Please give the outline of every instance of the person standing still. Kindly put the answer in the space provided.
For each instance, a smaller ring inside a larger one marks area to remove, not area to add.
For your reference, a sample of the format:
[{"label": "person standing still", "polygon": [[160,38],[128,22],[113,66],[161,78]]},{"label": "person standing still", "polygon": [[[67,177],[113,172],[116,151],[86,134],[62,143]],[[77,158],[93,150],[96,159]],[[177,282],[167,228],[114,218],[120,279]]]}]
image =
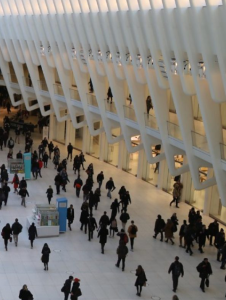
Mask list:
[{"label": "person standing still", "polygon": [[63,291],[65,296],[64,299],[64,300],[68,300],[69,295],[71,291],[71,284],[73,280],[73,276],[69,276],[69,277],[65,282],[63,287],[62,290]]},{"label": "person standing still", "polygon": [[72,157],[73,147],[70,142],[69,145],[67,147],[67,153],[68,151],[67,160],[69,159],[70,156],[70,161],[72,161]]},{"label": "person standing still", "polygon": [[30,241],[31,247],[32,250],[33,248],[33,243],[36,237],[38,237],[37,232],[37,231],[36,227],[34,223],[31,223],[33,224],[29,227],[28,232],[28,236]]},{"label": "person standing still", "polygon": [[44,270],[48,270],[49,256],[51,252],[51,251],[47,243],[44,244],[41,254],[42,252],[42,261],[44,265]]},{"label": "person standing still", "polygon": [[18,235],[21,233],[23,226],[19,223],[17,218],[16,218],[14,223],[13,223],[11,228],[12,230],[13,237],[15,244],[16,248],[18,244]]},{"label": "person standing still", "polygon": [[129,226],[128,230],[130,241],[131,247],[131,251],[133,251],[134,244],[134,240],[137,236],[138,227],[134,224],[134,221],[131,221],[131,225]]},{"label": "person standing still", "polygon": [[172,271],[173,288],[173,292],[176,292],[178,285],[179,276],[183,277],[184,275],[184,271],[182,263],[179,262],[179,258],[177,255],[175,258],[175,261],[171,264],[169,269],[168,271],[169,275]]},{"label": "person standing still", "polygon": [[201,279],[200,287],[203,292],[205,292],[205,284],[207,288],[208,286],[209,288],[209,276],[214,273],[212,271],[211,265],[208,260],[208,258],[204,258],[204,259],[196,268],[199,273],[199,276]]}]

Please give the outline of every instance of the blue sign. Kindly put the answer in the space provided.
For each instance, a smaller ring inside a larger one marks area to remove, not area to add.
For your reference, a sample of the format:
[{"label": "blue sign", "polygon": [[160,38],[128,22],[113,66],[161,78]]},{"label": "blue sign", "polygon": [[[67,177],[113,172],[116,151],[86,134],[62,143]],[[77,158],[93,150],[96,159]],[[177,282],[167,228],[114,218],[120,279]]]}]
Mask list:
[{"label": "blue sign", "polygon": [[31,153],[25,153],[23,154],[24,162],[24,169],[25,179],[31,179]]},{"label": "blue sign", "polygon": [[59,211],[59,232],[66,232],[67,220],[67,208],[68,200],[65,198],[58,198],[57,200],[56,198],[58,213]]}]

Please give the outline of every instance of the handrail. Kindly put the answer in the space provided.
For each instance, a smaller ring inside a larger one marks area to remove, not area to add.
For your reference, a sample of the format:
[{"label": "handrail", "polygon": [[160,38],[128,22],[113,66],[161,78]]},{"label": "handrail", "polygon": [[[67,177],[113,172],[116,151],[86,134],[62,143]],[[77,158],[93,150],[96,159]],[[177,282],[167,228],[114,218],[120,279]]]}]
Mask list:
[{"label": "handrail", "polygon": [[105,101],[105,110],[112,113],[117,114],[117,109],[116,111],[115,103],[113,102],[110,103],[107,99],[103,100]]},{"label": "handrail", "polygon": [[192,142],[193,146],[203,151],[208,152],[209,152],[209,148],[206,136],[201,134],[194,131],[191,131],[192,137]]},{"label": "handrail", "polygon": [[181,133],[181,131],[179,125],[171,122],[167,121],[168,135],[174,138],[179,140],[183,140]]},{"label": "handrail", "polygon": [[74,100],[81,101],[81,100],[78,90],[70,88],[69,91],[70,89],[70,96],[72,100]]},{"label": "handrail", "polygon": [[150,114],[146,113],[144,113],[145,119],[145,126],[159,131],[159,127],[158,126],[156,117]]},{"label": "handrail", "polygon": [[137,120],[134,108],[130,107],[132,106],[123,105],[124,111],[124,117],[127,119],[137,122]]}]

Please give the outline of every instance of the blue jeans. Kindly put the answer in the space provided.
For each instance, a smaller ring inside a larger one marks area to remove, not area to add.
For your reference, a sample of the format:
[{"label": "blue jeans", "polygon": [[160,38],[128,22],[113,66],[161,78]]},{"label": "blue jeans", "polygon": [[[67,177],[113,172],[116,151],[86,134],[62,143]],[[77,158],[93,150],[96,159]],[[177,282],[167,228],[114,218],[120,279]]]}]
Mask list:
[{"label": "blue jeans", "polygon": [[107,198],[108,196],[111,200],[112,197],[111,196],[111,189],[108,189]]}]

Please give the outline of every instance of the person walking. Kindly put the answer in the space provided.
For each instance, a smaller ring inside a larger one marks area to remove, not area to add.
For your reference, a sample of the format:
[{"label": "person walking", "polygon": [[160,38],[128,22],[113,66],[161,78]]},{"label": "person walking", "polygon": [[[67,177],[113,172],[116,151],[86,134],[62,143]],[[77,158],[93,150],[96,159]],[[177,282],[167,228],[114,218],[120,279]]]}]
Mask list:
[{"label": "person walking", "polygon": [[82,151],[81,152],[79,155],[80,161],[83,168],[83,170],[85,170],[84,165],[85,160],[86,162],[85,157]]},{"label": "person walking", "polygon": [[176,292],[178,285],[179,276],[183,277],[184,275],[184,271],[182,263],[179,262],[179,258],[177,255],[175,258],[175,261],[171,264],[169,268],[168,273],[169,275],[172,271],[173,288],[173,292]]},{"label": "person walking", "polygon": [[44,244],[41,254],[42,252],[42,258],[41,258],[44,265],[44,270],[48,270],[49,256],[51,252],[51,251],[47,243]]},{"label": "person walking", "polygon": [[174,243],[172,239],[173,237],[173,229],[174,225],[172,221],[169,219],[168,218],[166,225],[163,230],[165,233],[165,238],[166,238],[165,242],[168,243],[168,240],[170,240],[173,246],[174,244]]},{"label": "person walking", "polygon": [[3,187],[2,190],[4,194],[4,196],[5,196],[3,200],[5,204],[5,207],[7,205],[8,197],[10,191],[10,187],[8,186],[7,182],[6,182]]},{"label": "person walking", "polygon": [[29,196],[29,194],[26,188],[22,188],[19,192],[19,194],[21,197],[21,205],[25,207],[26,207],[26,196],[30,197]]},{"label": "person walking", "polygon": [[222,248],[225,242],[225,234],[223,229],[222,227],[219,233],[218,233],[216,237],[215,242],[214,244],[218,251],[217,252],[217,261],[221,262],[220,261],[220,257],[222,253]]},{"label": "person walking", "polygon": [[104,175],[102,170],[97,176],[97,183],[99,184],[99,188],[100,190],[104,179]]},{"label": "person walking", "polygon": [[128,215],[126,208],[123,213],[122,211],[122,215],[121,213],[120,219],[122,223],[122,227],[125,231],[126,230],[126,226],[127,222],[130,218],[129,213]]},{"label": "person walking", "polygon": [[107,101],[108,103],[110,98],[110,104],[112,104],[112,100],[113,96],[111,89],[111,87],[109,86],[107,94]]},{"label": "person walking", "polygon": [[9,140],[8,139],[8,144],[7,145],[10,151],[11,150],[12,151],[14,147],[14,141],[11,136]]},{"label": "person walking", "polygon": [[18,189],[17,191],[19,184],[19,178],[17,172],[15,172],[12,182],[12,183],[14,186],[14,193],[17,193],[18,195]]},{"label": "person walking", "polygon": [[15,244],[16,248],[18,244],[18,235],[21,233],[23,226],[19,223],[17,218],[16,218],[14,223],[13,223],[11,228],[12,230],[13,237]]},{"label": "person walking", "polygon": [[149,114],[150,109],[153,109],[152,101],[150,95],[149,95],[146,100],[146,106],[148,116]]},{"label": "person walking", "polygon": [[212,270],[211,265],[208,260],[208,258],[204,258],[204,259],[196,268],[199,273],[199,276],[201,279],[200,287],[203,292],[205,292],[205,284],[207,288],[208,286],[209,288],[209,276],[213,274]]},{"label": "person walking", "polygon": [[65,282],[63,288],[61,290],[64,294],[65,295],[64,300],[68,300],[69,295],[71,291],[71,284],[73,280],[73,276],[69,276],[69,277]]},{"label": "person walking", "polygon": [[6,226],[3,227],[2,232],[1,234],[3,239],[4,239],[5,250],[7,251],[8,250],[7,246],[8,248],[8,242],[9,240],[12,241],[12,236],[11,238],[12,231],[9,223],[7,223]]},{"label": "person walking", "polygon": [[82,294],[80,288],[80,279],[76,278],[75,277],[73,284],[71,292],[71,300],[77,300],[79,296],[80,297]]},{"label": "person walking", "polygon": [[55,177],[54,179],[56,187],[56,194],[59,195],[60,193],[60,186],[62,182],[62,177],[59,172]]},{"label": "person walking", "polygon": [[89,207],[85,208],[85,206],[82,210],[80,217],[80,219],[81,225],[80,230],[83,231],[83,225],[85,228],[85,234],[87,233],[88,215],[89,217],[88,208]]},{"label": "person walking", "polygon": [[37,231],[36,227],[34,223],[31,223],[33,224],[29,227],[28,232],[28,236],[30,241],[31,249],[33,249],[33,243],[36,237],[38,237],[37,232]]},{"label": "person walking", "polygon": [[[184,238],[188,227],[186,219],[185,221],[184,219],[183,223],[180,228],[179,235],[179,239],[180,243],[179,247],[185,248],[186,247],[186,243],[185,238]],[[184,240],[184,246],[183,243],[183,238]]]},{"label": "person walking", "polygon": [[199,241],[199,246],[198,251],[199,249],[200,253],[204,253],[203,248],[205,245],[207,233],[206,227],[207,226],[203,225],[201,231],[199,232],[199,236],[198,243]]},{"label": "person walking", "polygon": [[74,219],[74,209],[72,203],[68,209],[67,208],[67,213],[68,227],[70,230],[71,232],[71,224],[73,223]]},{"label": "person walking", "polygon": [[23,285],[23,286],[19,293],[19,299],[24,300],[33,300],[33,296],[31,292],[28,290],[27,285]]},{"label": "person walking", "polygon": [[104,225],[102,225],[101,228],[98,233],[99,241],[99,242],[101,245],[101,253],[104,254],[104,249],[105,245],[107,242],[108,230],[106,226]]},{"label": "person walking", "polygon": [[52,197],[53,197],[53,190],[51,186],[52,185],[50,185],[46,192],[49,205],[50,205]]},{"label": "person walking", "polygon": [[115,266],[119,268],[120,267],[120,263],[122,260],[122,271],[124,271],[125,267],[125,262],[126,256],[128,253],[128,248],[124,243],[120,243],[118,247],[116,253],[117,251],[118,258],[117,262]]},{"label": "person walking", "polygon": [[[209,241],[210,246],[214,246],[212,245],[215,244],[216,237],[219,232],[219,224],[217,220],[214,220],[214,222],[210,223],[208,227]],[[213,240],[213,236],[214,238],[214,243]]]},{"label": "person walking", "polygon": [[190,224],[189,224],[185,233],[184,238],[186,246],[186,253],[188,253],[189,251],[190,255],[191,257],[193,253],[191,249],[192,244],[194,239],[193,236],[192,228]]},{"label": "person walking", "polygon": [[72,157],[73,147],[70,142],[67,147],[67,151],[68,155],[67,156],[67,161],[69,158],[70,156],[70,161],[72,161]]},{"label": "person walking", "polygon": [[15,144],[18,139],[18,144],[20,144],[20,129],[18,125],[15,130]]},{"label": "person walking", "polygon": [[49,156],[46,151],[45,153],[44,151],[42,162],[43,160],[44,166],[44,168],[47,168]]},{"label": "person walking", "polygon": [[137,278],[135,282],[135,285],[137,289],[137,294],[135,295],[140,296],[141,296],[142,288],[144,286],[146,286],[147,279],[144,270],[141,265],[138,265],[137,269],[136,270],[136,274],[134,274],[138,277]]},{"label": "person walking", "polygon": [[111,211],[112,209],[111,215],[110,222],[116,218],[117,213],[119,213],[119,204],[118,199],[115,199],[112,203],[110,207]]},{"label": "person walking", "polygon": [[108,189],[107,198],[108,196],[111,200],[112,196],[111,198],[111,191],[112,193],[115,188],[114,182],[111,176],[110,179],[107,181],[106,186],[107,191]]},{"label": "person walking", "polygon": [[95,229],[97,229],[98,226],[97,225],[96,219],[93,216],[91,212],[88,219],[88,239],[90,242],[92,238],[93,240],[93,233]]},{"label": "person walking", "polygon": [[76,196],[79,198],[81,187],[82,189],[83,183],[83,182],[81,178],[80,179],[80,175],[78,175],[78,177],[74,182],[74,187],[76,190]]},{"label": "person walking", "polygon": [[107,227],[110,223],[109,216],[108,218],[107,213],[105,210],[104,213],[101,217],[99,221],[99,225],[100,227],[104,226]]},{"label": "person walking", "polygon": [[170,203],[170,207],[172,204],[172,203],[176,202],[176,208],[179,208],[178,204],[180,199],[181,193],[183,187],[182,183],[179,182],[181,181],[177,181],[173,186],[174,190],[173,188],[173,199]]},{"label": "person walking", "polygon": [[117,221],[118,220],[114,219],[110,222],[110,233],[109,237],[115,238],[114,237],[114,233],[117,232],[118,232]]},{"label": "person walking", "polygon": [[132,219],[131,224],[128,229],[129,237],[130,239],[131,251],[135,250],[134,249],[134,240],[137,236],[138,227],[135,225],[133,220]]},{"label": "person walking", "polygon": [[157,218],[156,222],[155,220],[155,224],[154,231],[155,233],[153,237],[154,238],[156,239],[157,236],[160,232],[161,238],[160,240],[162,243],[163,239],[163,230],[165,226],[166,225],[164,220],[162,219],[161,215],[158,215]]}]

